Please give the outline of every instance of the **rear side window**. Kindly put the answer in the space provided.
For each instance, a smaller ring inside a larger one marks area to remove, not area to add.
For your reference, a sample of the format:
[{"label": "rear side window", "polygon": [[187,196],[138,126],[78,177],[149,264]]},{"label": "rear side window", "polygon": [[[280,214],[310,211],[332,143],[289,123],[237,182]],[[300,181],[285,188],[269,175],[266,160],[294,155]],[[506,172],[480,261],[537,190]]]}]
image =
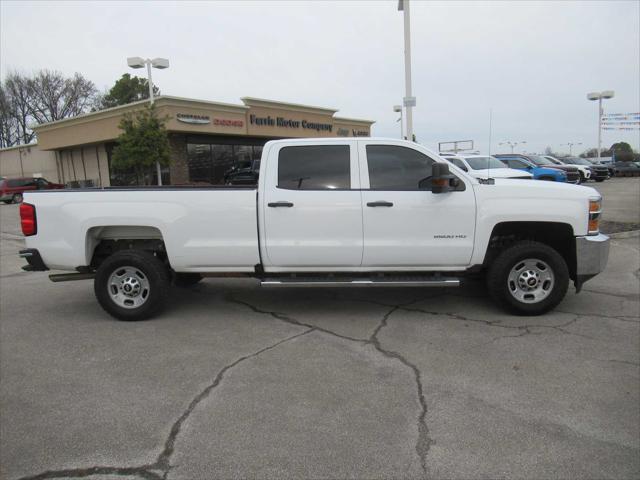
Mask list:
[{"label": "rear side window", "polygon": [[432,170],[433,160],[420,152],[406,147],[387,145],[367,145],[366,149],[370,186],[371,190],[423,190],[430,189],[429,182],[424,182],[425,187],[419,188],[420,181],[432,177]]},{"label": "rear side window", "polygon": [[23,179],[12,179],[7,182],[9,187],[21,187],[26,185],[27,181]]},{"label": "rear side window", "polygon": [[314,145],[312,146],[294,146],[282,148],[279,153],[278,164],[278,188],[293,190],[325,190],[350,189],[350,147],[346,145]]}]

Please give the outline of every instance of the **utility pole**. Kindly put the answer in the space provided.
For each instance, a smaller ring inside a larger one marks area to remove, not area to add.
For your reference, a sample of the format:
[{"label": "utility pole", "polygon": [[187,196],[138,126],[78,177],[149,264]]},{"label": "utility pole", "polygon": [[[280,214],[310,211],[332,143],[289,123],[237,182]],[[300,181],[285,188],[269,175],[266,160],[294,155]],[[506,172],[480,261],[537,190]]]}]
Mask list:
[{"label": "utility pole", "polygon": [[403,11],[404,21],[404,52],[405,74],[405,96],[403,100],[403,104],[406,109],[406,136],[408,140],[413,141],[413,126],[412,109],[416,104],[416,98],[412,96],[411,73],[411,57],[410,34],[410,0],[398,0],[398,10]]}]

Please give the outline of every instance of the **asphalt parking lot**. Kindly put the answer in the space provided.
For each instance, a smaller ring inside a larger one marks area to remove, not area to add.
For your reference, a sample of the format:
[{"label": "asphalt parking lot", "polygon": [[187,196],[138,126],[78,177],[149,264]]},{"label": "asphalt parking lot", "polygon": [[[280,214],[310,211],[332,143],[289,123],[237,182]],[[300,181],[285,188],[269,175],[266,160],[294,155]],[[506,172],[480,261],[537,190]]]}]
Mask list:
[{"label": "asphalt parking lot", "polygon": [[[629,479],[640,477],[640,238],[637,232],[620,234],[613,240],[607,271],[586,284],[582,294],[570,292],[555,312],[535,318],[508,316],[487,299],[483,285],[475,282],[459,289],[347,289],[262,290],[253,281],[208,279],[191,289],[174,289],[168,311],[155,320],[135,323],[115,322],[95,302],[91,281],[52,284],[45,273],[24,273],[16,253],[21,246],[16,206],[0,206],[0,268],[0,478],[183,479],[238,478],[526,478]],[[640,178],[623,178],[596,185],[605,198],[604,220],[632,224],[640,221]]]}]

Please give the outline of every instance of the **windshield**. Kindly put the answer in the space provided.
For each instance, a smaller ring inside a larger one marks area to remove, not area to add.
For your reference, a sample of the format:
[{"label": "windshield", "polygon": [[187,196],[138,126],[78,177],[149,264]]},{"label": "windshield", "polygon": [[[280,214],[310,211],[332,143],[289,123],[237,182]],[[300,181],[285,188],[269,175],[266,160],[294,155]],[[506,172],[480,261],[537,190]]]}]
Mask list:
[{"label": "windshield", "polygon": [[496,158],[488,156],[478,157],[465,158],[466,162],[470,165],[471,169],[478,170],[501,168],[505,168],[505,164]]},{"label": "windshield", "polygon": [[529,155],[528,158],[530,158],[533,163],[539,166],[542,165],[549,165],[553,166],[557,165],[555,164],[551,161],[541,156]]},{"label": "windshield", "polygon": [[583,165],[590,166],[593,164],[592,163],[582,158],[576,157],[566,157],[568,158],[564,158],[565,162],[576,165]]}]

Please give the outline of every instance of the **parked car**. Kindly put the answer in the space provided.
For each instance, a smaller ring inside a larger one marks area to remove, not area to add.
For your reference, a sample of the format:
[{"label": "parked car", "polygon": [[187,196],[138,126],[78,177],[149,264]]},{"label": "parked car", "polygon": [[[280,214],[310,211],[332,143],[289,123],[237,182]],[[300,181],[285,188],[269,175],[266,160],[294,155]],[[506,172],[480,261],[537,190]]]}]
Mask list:
[{"label": "parked car", "polygon": [[611,177],[615,176],[615,168],[610,158],[603,157],[605,158],[589,158],[585,159],[594,165],[607,167],[606,168],[608,169],[609,177]]},{"label": "parked car", "polygon": [[577,167],[572,165],[558,165],[542,156],[529,154],[525,155],[517,154],[519,157],[527,159],[539,167],[543,167],[554,168],[559,169],[565,172],[567,176],[567,182],[569,183],[580,184],[580,175]]},{"label": "parked car", "polygon": [[248,165],[237,168],[235,167],[225,173],[224,180],[225,185],[257,185],[260,167],[260,159],[248,163]]},{"label": "parked car", "polygon": [[[181,284],[196,283],[204,272],[209,276],[243,276],[257,278],[265,287],[308,286],[395,286],[408,287],[458,286],[465,275],[485,271],[490,295],[509,310],[526,315],[539,315],[555,307],[565,296],[570,278],[578,289],[606,266],[610,239],[599,233],[602,197],[593,188],[498,178],[492,183],[482,182],[415,142],[371,138],[270,140],[263,149],[258,187],[220,186],[212,188],[68,190],[27,192],[19,211],[27,248],[19,253],[29,261],[24,270],[58,269],[74,272],[49,276],[54,282],[92,278],[98,302],[108,313],[121,320],[139,320],[157,314],[166,300],[172,277]],[[66,295],[60,301],[74,301]]]},{"label": "parked car", "polygon": [[564,157],[560,160],[566,164],[569,164],[577,166],[582,174],[582,169],[586,169],[590,170],[591,174],[590,178],[598,182],[602,182],[610,177],[609,168],[605,165],[596,165],[581,157],[567,156],[569,157]]},{"label": "parked car", "polygon": [[21,203],[23,200],[23,195],[25,191],[56,189],[63,189],[64,185],[47,181],[47,180],[41,177],[25,177],[21,178],[5,179],[0,181],[0,200],[7,204],[12,203]]},{"label": "parked car", "polygon": [[[580,183],[584,183],[591,178],[591,170],[585,166],[575,165],[578,170],[580,177]],[[548,155],[541,155],[541,157],[547,159],[556,165],[566,165],[568,164],[555,157]]]},{"label": "parked car", "polygon": [[530,161],[520,157],[512,157],[508,155],[500,155],[494,155],[508,167],[512,169],[518,169],[532,174],[534,180],[542,180],[560,182],[567,182],[567,176],[565,172],[558,169],[546,168],[539,167]]},{"label": "parked car", "polygon": [[533,179],[533,174],[520,170],[509,168],[499,160],[492,156],[472,155],[459,154],[440,154],[446,159],[475,178],[485,179],[492,178],[504,178],[527,179]]},{"label": "parked car", "polygon": [[634,162],[617,161],[613,163],[613,168],[614,166],[616,176],[625,177],[640,176],[640,167]]}]

